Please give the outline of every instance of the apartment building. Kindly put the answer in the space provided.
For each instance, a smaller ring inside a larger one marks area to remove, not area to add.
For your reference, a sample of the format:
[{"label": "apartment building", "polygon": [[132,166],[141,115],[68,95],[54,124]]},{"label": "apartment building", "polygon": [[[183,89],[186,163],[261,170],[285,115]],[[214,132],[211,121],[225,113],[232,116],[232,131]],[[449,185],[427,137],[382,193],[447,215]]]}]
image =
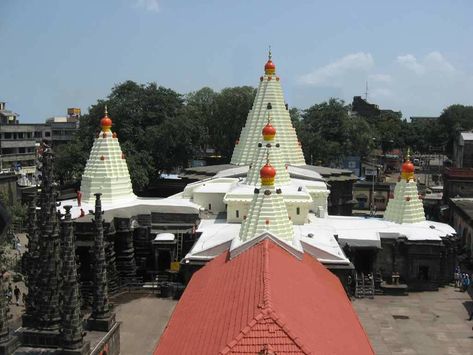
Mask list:
[{"label": "apartment building", "polygon": [[6,102],[0,102],[0,171],[4,172],[9,171],[15,171],[27,174],[34,173],[38,146],[43,140],[47,140],[54,146],[66,143],[71,140],[78,128],[80,115],[80,109],[74,108],[68,110],[68,117],[54,117],[49,119],[43,124],[21,124],[18,118],[18,114],[6,109]]}]

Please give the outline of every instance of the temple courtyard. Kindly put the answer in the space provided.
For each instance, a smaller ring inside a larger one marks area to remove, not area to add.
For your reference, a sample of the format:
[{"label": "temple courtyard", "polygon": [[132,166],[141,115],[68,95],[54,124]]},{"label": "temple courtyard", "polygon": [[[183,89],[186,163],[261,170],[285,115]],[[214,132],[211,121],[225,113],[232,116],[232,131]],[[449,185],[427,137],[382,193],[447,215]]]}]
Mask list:
[{"label": "temple courtyard", "polygon": [[[463,293],[452,287],[445,287],[436,292],[425,292],[411,293],[407,296],[377,296],[373,299],[354,299],[353,304],[366,331],[377,355],[417,354],[442,355],[464,355],[473,354],[473,321],[468,321],[469,311],[473,309],[473,302],[468,293]],[[177,302],[170,299],[161,299],[152,294],[134,293],[126,293],[113,299],[118,320],[122,322],[121,327],[121,353],[129,355],[140,354],[152,354],[158,340],[167,323]],[[19,325],[19,316],[24,308],[12,305],[13,324]]]},{"label": "temple courtyard", "polygon": [[399,354],[460,355],[473,354],[473,321],[468,321],[469,313],[473,308],[473,303],[468,293],[463,293],[452,287],[445,287],[436,292],[425,292],[411,293],[407,296],[377,296],[373,299],[357,299],[352,302],[370,339],[372,345],[377,355]]},{"label": "temple courtyard", "polygon": [[[366,331],[377,355],[412,354],[447,355],[464,355],[473,354],[473,321],[468,321],[469,310],[473,308],[473,302],[468,294],[460,292],[452,287],[446,287],[437,292],[427,292],[411,293],[407,296],[377,296],[373,299],[355,299],[353,304]],[[152,295],[147,296],[136,294],[122,296],[115,300],[121,302],[116,306],[117,318],[122,321],[121,340],[122,354],[152,354],[153,349],[167,322],[177,301],[157,298]]]}]

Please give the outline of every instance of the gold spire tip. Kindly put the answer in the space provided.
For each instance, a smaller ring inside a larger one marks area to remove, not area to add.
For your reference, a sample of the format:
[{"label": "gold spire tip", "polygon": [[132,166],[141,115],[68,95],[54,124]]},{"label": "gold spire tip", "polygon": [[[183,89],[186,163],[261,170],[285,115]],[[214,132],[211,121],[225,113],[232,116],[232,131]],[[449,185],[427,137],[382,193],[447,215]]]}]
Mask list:
[{"label": "gold spire tip", "polygon": [[106,104],[105,106],[105,117],[109,116],[108,115],[108,109]]},{"label": "gold spire tip", "polygon": [[271,60],[272,58],[271,45],[269,45],[268,59]]}]

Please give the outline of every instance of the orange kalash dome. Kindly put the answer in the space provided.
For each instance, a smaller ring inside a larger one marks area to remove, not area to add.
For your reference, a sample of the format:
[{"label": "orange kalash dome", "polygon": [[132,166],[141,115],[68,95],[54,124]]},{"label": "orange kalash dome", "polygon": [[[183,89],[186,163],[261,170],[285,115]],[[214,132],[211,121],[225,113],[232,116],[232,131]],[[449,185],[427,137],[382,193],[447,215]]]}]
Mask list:
[{"label": "orange kalash dome", "polygon": [[101,119],[100,123],[104,132],[109,131],[112,125],[112,121],[108,116],[107,106],[105,106],[105,114],[103,118]]},{"label": "orange kalash dome", "polygon": [[413,180],[414,178],[414,176],[415,168],[413,164],[410,160],[410,155],[408,151],[408,153],[405,161],[402,165],[401,170],[401,177],[407,181]]},{"label": "orange kalash dome", "polygon": [[274,74],[276,69],[275,65],[270,58],[265,65],[264,70],[265,68],[265,74],[270,75]]},{"label": "orange kalash dome", "polygon": [[276,174],[276,172],[275,168],[268,163],[267,163],[261,168],[260,172],[260,176],[262,184],[263,185],[273,185]]},{"label": "orange kalash dome", "polygon": [[273,140],[276,134],[276,129],[268,122],[263,129],[262,132],[263,137],[265,141]]},{"label": "orange kalash dome", "polygon": [[402,172],[407,173],[413,173],[415,169],[414,165],[413,164],[409,159],[402,164]]},{"label": "orange kalash dome", "polygon": [[272,61],[271,47],[269,50],[268,59],[267,63],[266,63],[264,68],[265,70],[265,74],[267,75],[271,75],[275,73],[275,69],[276,69],[275,65]]}]

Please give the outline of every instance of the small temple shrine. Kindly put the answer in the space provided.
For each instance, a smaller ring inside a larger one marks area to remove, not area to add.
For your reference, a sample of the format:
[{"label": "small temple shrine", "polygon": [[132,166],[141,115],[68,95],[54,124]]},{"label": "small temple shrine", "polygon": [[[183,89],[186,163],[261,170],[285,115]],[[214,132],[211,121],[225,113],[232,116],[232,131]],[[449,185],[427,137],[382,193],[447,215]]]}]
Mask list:
[{"label": "small temple shrine", "polygon": [[112,121],[108,116],[107,108],[105,106],[105,115],[101,120],[101,131],[97,134],[92,147],[91,152],[83,173],[80,190],[81,198],[84,203],[93,203],[95,199],[94,193],[101,192],[103,203],[112,203],[126,199],[132,199],[136,197],[133,192],[127,164],[125,159],[125,155],[122,151],[118,139],[117,134],[111,131]]},{"label": "small temple shrine", "polygon": [[422,203],[418,193],[417,184],[414,174],[415,166],[410,160],[409,152],[407,158],[402,165],[400,177],[394,191],[394,197],[389,202],[384,215],[384,219],[390,221],[398,223],[411,223],[422,222],[426,220]]}]

